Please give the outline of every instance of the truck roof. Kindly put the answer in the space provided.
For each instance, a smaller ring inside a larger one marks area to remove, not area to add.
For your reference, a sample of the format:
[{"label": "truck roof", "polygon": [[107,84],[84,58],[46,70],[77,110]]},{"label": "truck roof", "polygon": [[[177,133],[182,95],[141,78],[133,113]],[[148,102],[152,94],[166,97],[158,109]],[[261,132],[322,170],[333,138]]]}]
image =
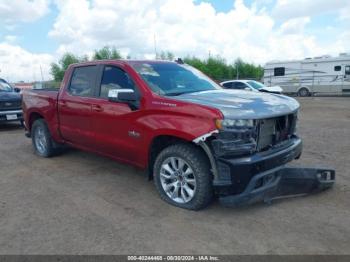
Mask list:
[{"label": "truck roof", "polygon": [[165,60],[149,60],[145,59],[141,60],[127,59],[109,59],[107,60],[97,60],[84,62],[72,64],[71,66],[90,65],[103,64],[107,63],[116,62],[124,64],[128,64],[130,65],[147,63],[150,64],[171,63],[173,63],[175,64],[176,62]]}]

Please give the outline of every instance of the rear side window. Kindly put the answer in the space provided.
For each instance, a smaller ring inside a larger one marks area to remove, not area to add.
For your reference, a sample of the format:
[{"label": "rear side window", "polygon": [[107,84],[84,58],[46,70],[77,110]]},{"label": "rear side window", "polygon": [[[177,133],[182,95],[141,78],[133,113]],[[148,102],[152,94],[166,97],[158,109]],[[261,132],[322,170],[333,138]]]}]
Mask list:
[{"label": "rear side window", "polygon": [[74,69],[72,77],[68,91],[73,95],[78,96],[91,96],[92,94],[93,87],[95,82],[96,72],[96,66],[85,66],[83,67],[78,67]]},{"label": "rear side window", "polygon": [[113,66],[105,66],[103,73],[101,84],[100,95],[101,96],[99,97],[108,98],[108,94],[109,90],[114,89],[131,89],[135,90],[135,86],[134,83],[127,73],[120,69],[120,68]]},{"label": "rear side window", "polygon": [[334,71],[341,71],[341,66],[335,66],[334,69]]},{"label": "rear side window", "polygon": [[227,82],[229,83],[225,83],[224,82],[223,87],[228,88],[232,88],[232,82]]},{"label": "rear side window", "polygon": [[235,89],[246,89],[244,88],[248,87],[245,83],[239,82],[233,82],[233,86],[231,86]]},{"label": "rear side window", "polygon": [[284,76],[285,74],[285,67],[278,67],[274,68],[274,76]]}]

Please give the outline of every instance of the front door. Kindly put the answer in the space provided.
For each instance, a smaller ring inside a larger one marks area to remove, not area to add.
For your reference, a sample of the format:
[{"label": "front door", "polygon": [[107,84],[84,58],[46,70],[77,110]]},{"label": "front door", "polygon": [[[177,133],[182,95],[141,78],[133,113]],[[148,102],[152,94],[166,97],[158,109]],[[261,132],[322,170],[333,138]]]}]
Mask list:
[{"label": "front door", "polygon": [[91,147],[94,139],[94,134],[91,123],[91,115],[92,98],[96,84],[97,66],[83,66],[81,67],[77,67],[73,69],[72,76],[67,88],[63,91],[58,100],[58,104],[60,128],[61,136],[67,141],[79,146],[87,148]]},{"label": "front door", "polygon": [[108,100],[108,91],[111,89],[133,89],[137,93],[139,93],[132,79],[122,68],[112,65],[105,65],[102,70],[100,79],[99,90],[95,103],[92,104],[92,124],[95,134],[95,148],[100,152],[115,157],[126,160],[129,159],[137,162],[137,154],[140,141],[142,138],[139,130],[136,130],[135,125],[136,120],[139,113],[138,109],[131,106],[127,103],[121,102],[112,102]]}]

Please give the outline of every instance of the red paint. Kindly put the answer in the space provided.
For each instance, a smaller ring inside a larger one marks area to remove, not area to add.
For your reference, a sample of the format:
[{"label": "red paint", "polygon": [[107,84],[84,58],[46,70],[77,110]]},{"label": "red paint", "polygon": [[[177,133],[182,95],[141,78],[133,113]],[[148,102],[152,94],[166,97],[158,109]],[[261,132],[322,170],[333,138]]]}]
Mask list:
[{"label": "red paint", "polygon": [[[98,61],[69,66],[58,92],[44,90],[40,91],[32,90],[24,91],[23,98],[23,108],[26,125],[30,132],[32,121],[39,116],[45,119],[55,141],[66,143],[74,147],[104,155],[143,168],[147,168],[149,151],[152,141],[158,136],[167,135],[190,141],[200,136],[216,129],[214,120],[223,117],[219,110],[209,107],[187,102],[183,102],[167,97],[163,97],[153,93],[147,84],[127,62],[113,60],[111,61]],[[73,96],[68,93],[67,89],[74,67],[82,65],[98,65],[107,64],[118,66],[128,73],[137,85],[141,95],[140,108],[133,112],[127,103],[112,102],[98,97],[83,97]],[[133,131],[141,135],[137,138],[128,133]]]}]

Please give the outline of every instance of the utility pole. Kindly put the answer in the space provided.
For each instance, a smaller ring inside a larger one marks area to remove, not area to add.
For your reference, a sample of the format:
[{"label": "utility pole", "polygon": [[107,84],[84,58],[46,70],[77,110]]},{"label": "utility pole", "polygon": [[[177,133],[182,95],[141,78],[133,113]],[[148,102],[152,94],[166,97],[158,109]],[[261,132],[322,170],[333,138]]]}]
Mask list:
[{"label": "utility pole", "polygon": [[154,32],[154,45],[155,59],[159,58],[156,56],[158,56],[157,53],[157,48],[156,39],[156,35]]},{"label": "utility pole", "polygon": [[41,74],[42,82],[44,82],[43,73],[41,63],[40,66],[40,70]]}]

